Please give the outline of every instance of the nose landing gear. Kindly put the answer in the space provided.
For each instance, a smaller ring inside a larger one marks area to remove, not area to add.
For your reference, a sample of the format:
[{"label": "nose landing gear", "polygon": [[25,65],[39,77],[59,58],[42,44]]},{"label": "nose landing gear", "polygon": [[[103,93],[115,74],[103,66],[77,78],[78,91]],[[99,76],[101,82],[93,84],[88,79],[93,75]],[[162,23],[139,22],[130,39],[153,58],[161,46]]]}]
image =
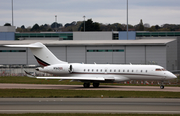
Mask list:
[{"label": "nose landing gear", "polygon": [[164,89],[164,85],[162,80],[160,87],[160,89]]},{"label": "nose landing gear", "polygon": [[164,89],[164,85],[162,85],[161,84],[160,89]]}]

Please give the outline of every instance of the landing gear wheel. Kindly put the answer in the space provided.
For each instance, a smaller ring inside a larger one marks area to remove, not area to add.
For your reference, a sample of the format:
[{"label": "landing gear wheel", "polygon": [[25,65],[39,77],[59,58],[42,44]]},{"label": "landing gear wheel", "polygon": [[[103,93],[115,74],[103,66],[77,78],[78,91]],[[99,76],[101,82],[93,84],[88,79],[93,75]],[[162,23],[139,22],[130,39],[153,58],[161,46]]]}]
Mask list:
[{"label": "landing gear wheel", "polygon": [[98,88],[99,87],[99,83],[93,83],[93,87],[96,88]]},{"label": "landing gear wheel", "polygon": [[164,89],[164,85],[161,85],[160,88],[163,89]]},{"label": "landing gear wheel", "polygon": [[84,88],[89,88],[90,87],[90,83],[85,83],[83,84]]}]

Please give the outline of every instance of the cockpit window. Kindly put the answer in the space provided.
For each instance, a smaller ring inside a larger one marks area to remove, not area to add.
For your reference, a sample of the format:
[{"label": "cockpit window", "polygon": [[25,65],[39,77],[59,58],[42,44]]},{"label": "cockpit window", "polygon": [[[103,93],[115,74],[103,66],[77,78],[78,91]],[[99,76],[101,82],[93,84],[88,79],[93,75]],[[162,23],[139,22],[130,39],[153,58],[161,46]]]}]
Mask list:
[{"label": "cockpit window", "polygon": [[166,71],[166,69],[162,68],[163,69],[157,68],[156,71]]},{"label": "cockpit window", "polygon": [[160,69],[156,69],[156,71],[163,71]]}]

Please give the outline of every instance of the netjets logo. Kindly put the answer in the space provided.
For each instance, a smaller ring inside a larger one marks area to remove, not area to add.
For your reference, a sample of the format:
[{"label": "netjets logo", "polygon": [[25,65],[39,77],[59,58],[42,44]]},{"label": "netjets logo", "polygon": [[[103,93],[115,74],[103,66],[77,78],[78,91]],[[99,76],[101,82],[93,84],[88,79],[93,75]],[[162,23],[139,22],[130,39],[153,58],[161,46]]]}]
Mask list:
[{"label": "netjets logo", "polygon": [[54,67],[54,70],[63,70],[63,67]]}]

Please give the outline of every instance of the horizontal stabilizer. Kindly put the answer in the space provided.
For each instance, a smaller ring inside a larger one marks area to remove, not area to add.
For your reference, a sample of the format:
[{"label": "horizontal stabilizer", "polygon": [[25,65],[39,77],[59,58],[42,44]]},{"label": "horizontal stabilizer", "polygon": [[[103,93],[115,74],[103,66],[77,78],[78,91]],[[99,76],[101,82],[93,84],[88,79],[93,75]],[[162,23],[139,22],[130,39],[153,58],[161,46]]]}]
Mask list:
[{"label": "horizontal stabilizer", "polygon": [[35,77],[38,79],[57,79],[70,80],[84,80],[97,81],[104,81],[106,80],[102,77]]},{"label": "horizontal stabilizer", "polygon": [[42,48],[42,46],[34,45],[30,45],[32,44],[28,45],[5,45],[3,46],[10,47],[22,47],[25,48],[23,47],[34,48]]}]

